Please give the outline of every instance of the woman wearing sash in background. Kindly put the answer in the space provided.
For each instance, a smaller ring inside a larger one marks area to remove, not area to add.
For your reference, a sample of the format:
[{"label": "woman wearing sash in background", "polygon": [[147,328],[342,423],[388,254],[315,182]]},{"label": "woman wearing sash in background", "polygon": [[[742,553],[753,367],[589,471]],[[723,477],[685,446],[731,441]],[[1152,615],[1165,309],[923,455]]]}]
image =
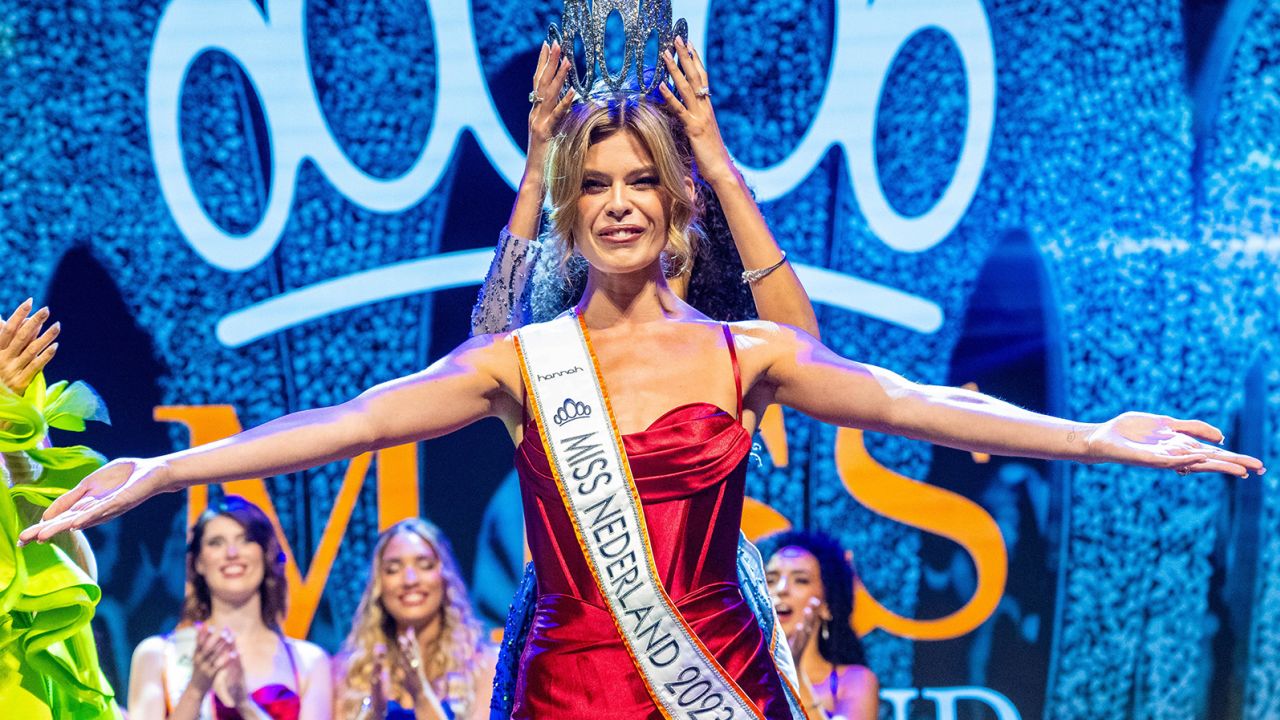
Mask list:
[{"label": "woman wearing sash in background", "polygon": [[399,522],[381,533],[375,544],[369,579],[340,654],[334,659],[335,714],[343,719],[448,720],[487,717],[496,655],[483,636],[449,544],[438,528],[424,520],[415,518]]},{"label": "woman wearing sash in background", "polygon": [[168,635],[148,637],[135,648],[130,675],[129,710],[132,720],[212,718],[218,720],[323,720],[332,717],[329,658],[316,644],[284,637],[279,625],[287,603],[284,557],[269,518],[257,506],[232,495],[204,510],[191,530],[186,557],[187,587],[179,628]]},{"label": "woman wearing sash in background", "polygon": [[855,572],[845,552],[829,535],[810,531],[790,531],[765,538],[760,544],[768,556],[767,579],[781,628],[787,637],[797,666],[801,697],[811,717],[838,720],[873,720],[877,717],[879,684],[875,674],[868,668],[862,645],[852,626]]},{"label": "woman wearing sash in background", "polygon": [[[1074,422],[1032,413],[975,392],[914,384],[889,371],[843,359],[801,330],[769,322],[721,323],[709,320],[673,293],[666,276],[689,261],[695,194],[688,159],[649,144],[672,141],[667,116],[630,96],[609,96],[570,109],[551,156],[550,199],[557,252],[580,254],[588,265],[584,295],[570,314],[511,333],[473,338],[421,373],[380,385],[341,405],[291,414],[225,440],[156,458],[118,460],[90,476],[50,507],[43,522],[21,534],[24,541],[47,540],[60,531],[87,527],[119,515],[152,495],[202,484],[292,472],[381,448],[442,436],[485,417],[501,418],[515,442],[528,537],[538,576],[537,609],[520,665],[514,708],[515,717],[654,718],[707,710],[712,717],[792,718],[792,709],[767,641],[739,589],[735,561],[751,435],[767,405],[780,402],[828,423],[904,435],[969,451],[1085,462],[1117,462],[1188,472],[1223,472],[1241,476],[1263,469],[1259,460],[1212,447],[1223,435],[1205,423],[1130,412],[1105,423]],[[676,41],[680,62],[663,54],[676,88],[660,91],[691,137],[715,131],[705,73],[691,47]],[[730,162],[698,157],[700,169],[711,186],[740,180]]]}]

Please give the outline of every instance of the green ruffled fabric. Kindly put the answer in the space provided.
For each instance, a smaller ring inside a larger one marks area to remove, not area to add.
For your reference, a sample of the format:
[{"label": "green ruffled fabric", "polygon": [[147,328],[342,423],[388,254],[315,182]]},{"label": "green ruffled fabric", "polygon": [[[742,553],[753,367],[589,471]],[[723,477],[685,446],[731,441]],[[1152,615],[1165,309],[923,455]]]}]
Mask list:
[{"label": "green ruffled fabric", "polygon": [[90,624],[100,597],[100,588],[61,548],[53,544],[34,544],[16,548],[17,535],[25,527],[21,505],[45,507],[105,462],[101,456],[85,447],[39,448],[50,428],[82,432],[88,420],[108,420],[101,400],[87,384],[61,382],[48,387],[39,375],[21,398],[0,386],[0,453],[24,453],[41,467],[37,481],[12,487],[0,482],[0,705],[6,717],[71,719],[120,718],[113,691],[102,673]]}]

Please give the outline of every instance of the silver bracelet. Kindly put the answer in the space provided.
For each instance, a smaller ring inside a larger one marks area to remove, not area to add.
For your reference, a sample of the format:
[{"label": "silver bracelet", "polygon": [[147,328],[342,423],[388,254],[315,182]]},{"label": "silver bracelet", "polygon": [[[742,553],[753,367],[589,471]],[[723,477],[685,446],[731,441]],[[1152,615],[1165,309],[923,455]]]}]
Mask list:
[{"label": "silver bracelet", "polygon": [[771,266],[765,268],[750,270],[744,270],[741,275],[742,283],[750,285],[758,282],[782,266],[787,260],[787,253],[783,249],[781,258],[778,262]]}]

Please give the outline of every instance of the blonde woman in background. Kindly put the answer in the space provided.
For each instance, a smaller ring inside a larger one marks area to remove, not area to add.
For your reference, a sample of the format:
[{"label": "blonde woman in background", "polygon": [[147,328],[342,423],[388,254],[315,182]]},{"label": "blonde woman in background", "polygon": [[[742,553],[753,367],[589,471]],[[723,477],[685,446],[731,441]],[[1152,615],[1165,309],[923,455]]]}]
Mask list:
[{"label": "blonde woman in background", "polygon": [[404,720],[446,720],[488,717],[496,652],[485,642],[450,547],[440,530],[423,519],[408,519],[382,532],[375,543],[370,577],[352,623],[352,628],[335,663],[335,709],[340,718]]}]

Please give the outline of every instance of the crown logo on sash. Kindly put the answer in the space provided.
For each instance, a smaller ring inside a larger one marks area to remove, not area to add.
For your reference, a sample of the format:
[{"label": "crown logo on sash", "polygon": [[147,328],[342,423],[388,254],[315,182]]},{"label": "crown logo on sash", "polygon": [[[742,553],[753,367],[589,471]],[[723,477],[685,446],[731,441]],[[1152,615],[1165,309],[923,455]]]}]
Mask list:
[{"label": "crown logo on sash", "polygon": [[[652,93],[667,79],[668,74],[661,58],[666,51],[673,50],[676,36],[688,41],[688,25],[683,18],[672,24],[672,6],[670,0],[564,0],[562,18],[559,26],[551,24],[548,34],[548,42],[559,42],[571,63],[568,80],[580,99],[585,99],[594,95],[625,93],[645,95]],[[623,57],[619,74],[612,74],[605,53],[606,26],[610,16],[616,12],[621,17],[625,36]],[[653,58],[653,73],[645,78],[645,47],[656,36],[658,55]],[[585,76],[579,75],[575,44],[579,39],[583,45]]]},{"label": "crown logo on sash", "polygon": [[592,413],[591,407],[584,403],[566,399],[561,407],[557,409],[552,418],[553,421],[556,425],[561,426],[578,419],[589,417]]}]

